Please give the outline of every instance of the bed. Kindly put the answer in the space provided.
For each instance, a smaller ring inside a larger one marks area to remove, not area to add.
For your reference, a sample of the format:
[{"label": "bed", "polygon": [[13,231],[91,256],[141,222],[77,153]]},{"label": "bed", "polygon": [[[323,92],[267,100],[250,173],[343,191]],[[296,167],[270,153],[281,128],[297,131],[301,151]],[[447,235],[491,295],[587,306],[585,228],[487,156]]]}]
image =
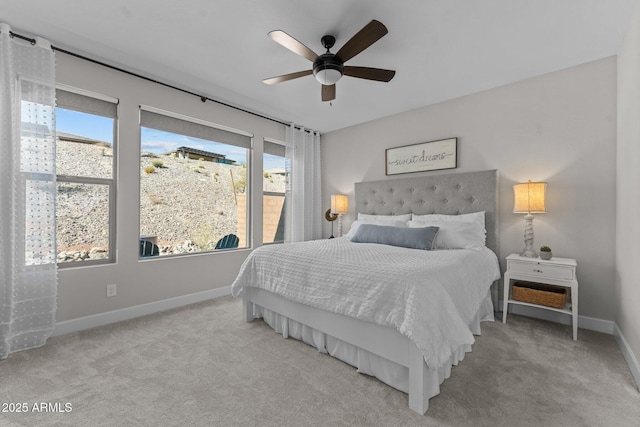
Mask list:
[{"label": "bed", "polygon": [[255,250],[247,259],[232,286],[232,295],[243,297],[243,319],[248,322],[260,317],[279,334],[301,340],[357,368],[359,372],[374,376],[387,384],[408,394],[409,408],[423,415],[427,411],[430,398],[440,393],[440,385],[471,348],[483,320],[492,320],[496,286],[492,286],[500,275],[498,263],[497,188],[497,170],[457,173],[355,183],[355,211],[364,215],[411,215],[415,218],[431,214],[470,216],[483,212],[486,231],[486,248],[425,251],[370,243],[355,243],[346,237],[307,242],[264,246]]}]

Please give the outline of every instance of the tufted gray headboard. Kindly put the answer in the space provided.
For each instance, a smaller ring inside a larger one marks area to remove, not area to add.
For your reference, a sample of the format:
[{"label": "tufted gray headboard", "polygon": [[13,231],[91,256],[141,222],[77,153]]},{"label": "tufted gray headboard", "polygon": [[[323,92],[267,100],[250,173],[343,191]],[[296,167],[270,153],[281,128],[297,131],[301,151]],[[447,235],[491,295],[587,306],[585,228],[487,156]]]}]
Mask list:
[{"label": "tufted gray headboard", "polygon": [[412,213],[421,214],[458,214],[485,211],[485,227],[487,231],[487,246],[499,256],[498,215],[498,170],[492,170],[485,171],[434,175],[355,183],[355,212],[359,213],[387,215]]}]

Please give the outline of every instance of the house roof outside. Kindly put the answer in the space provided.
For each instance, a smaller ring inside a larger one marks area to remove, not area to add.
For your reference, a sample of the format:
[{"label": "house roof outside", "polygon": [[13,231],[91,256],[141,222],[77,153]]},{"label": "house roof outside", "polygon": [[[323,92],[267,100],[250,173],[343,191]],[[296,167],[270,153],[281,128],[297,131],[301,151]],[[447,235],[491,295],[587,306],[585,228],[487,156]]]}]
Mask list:
[{"label": "house roof outside", "polygon": [[51,130],[46,124],[39,123],[35,123],[22,121],[20,130],[22,134],[24,134],[36,137],[42,135],[46,135],[50,134]]},{"label": "house roof outside", "polygon": [[197,149],[190,147],[182,146],[163,154],[167,155],[182,153],[183,155],[187,155],[190,158],[202,158],[207,161],[212,161],[221,163],[232,164],[236,163],[236,161],[231,159],[226,158],[226,155],[221,154]]},{"label": "house roof outside", "polygon": [[112,145],[106,141],[102,141],[82,136],[60,131],[56,131],[56,135],[57,139],[65,141],[81,143],[96,145],[101,146],[109,147]]}]

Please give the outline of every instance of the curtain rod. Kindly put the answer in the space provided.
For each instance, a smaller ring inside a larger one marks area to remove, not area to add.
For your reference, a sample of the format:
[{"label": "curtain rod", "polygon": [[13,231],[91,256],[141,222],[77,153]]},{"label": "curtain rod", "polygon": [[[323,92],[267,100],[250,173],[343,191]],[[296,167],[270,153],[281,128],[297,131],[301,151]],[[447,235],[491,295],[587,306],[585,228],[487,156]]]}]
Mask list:
[{"label": "curtain rod", "polygon": [[[86,61],[118,71],[153,83],[173,89],[191,95],[198,97],[202,102],[211,101],[224,106],[246,113],[287,126],[291,124],[285,122],[226,103],[188,90],[135,73],[94,59],[51,45],[51,49]],[[34,46],[36,43],[36,39],[32,38],[10,31],[10,37],[15,37],[29,42]],[[302,129],[301,127],[295,126],[296,129]],[[308,129],[304,131],[311,133]]]}]

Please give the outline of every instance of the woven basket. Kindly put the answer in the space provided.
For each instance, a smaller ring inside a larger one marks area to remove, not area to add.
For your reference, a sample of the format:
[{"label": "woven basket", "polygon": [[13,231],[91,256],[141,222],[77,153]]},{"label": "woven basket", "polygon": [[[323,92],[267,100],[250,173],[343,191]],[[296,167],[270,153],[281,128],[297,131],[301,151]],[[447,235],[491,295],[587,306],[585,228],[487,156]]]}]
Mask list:
[{"label": "woven basket", "polygon": [[540,305],[558,308],[563,308],[566,304],[568,295],[568,291],[566,288],[543,284],[527,282],[515,282],[512,287],[512,296],[514,300]]}]

